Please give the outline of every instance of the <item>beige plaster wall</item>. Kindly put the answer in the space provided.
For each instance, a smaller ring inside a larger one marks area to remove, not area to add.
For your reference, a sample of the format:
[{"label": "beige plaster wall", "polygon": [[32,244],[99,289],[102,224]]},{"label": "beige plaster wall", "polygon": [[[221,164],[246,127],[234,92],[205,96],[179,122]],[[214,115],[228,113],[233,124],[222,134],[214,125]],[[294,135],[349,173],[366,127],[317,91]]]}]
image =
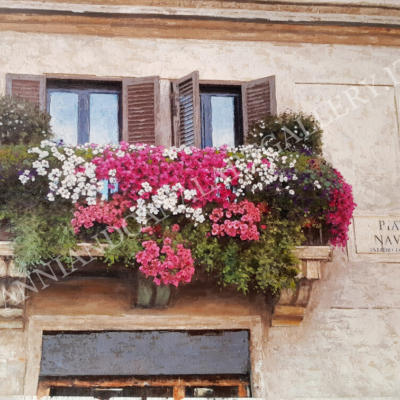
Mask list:
[{"label": "beige plaster wall", "polygon": [[[158,75],[165,79],[174,79],[198,69],[203,80],[249,80],[276,74],[278,109],[300,109],[317,112],[325,126],[324,152],[353,186],[359,212],[400,212],[400,138],[398,126],[399,93],[392,76],[385,69],[400,58],[399,49],[334,45],[281,45],[266,43],[181,40],[156,40],[70,36],[0,32],[0,93],[5,91],[5,74],[9,72],[36,74],[84,74],[102,76],[143,76]],[[270,399],[354,397],[360,399],[371,397],[397,397],[400,386],[400,294],[399,264],[349,263],[345,253],[337,252],[333,262],[325,266],[322,280],[316,283],[309,310],[300,327],[271,327],[264,337],[264,359],[266,388]],[[3,395],[22,393],[24,347],[22,333],[0,331],[0,387]],[[361,100],[349,100],[345,90],[354,98],[354,87],[366,79],[377,86],[373,89],[359,87]],[[396,74],[394,66],[390,69],[400,82],[400,62]],[[169,122],[167,111],[164,115],[166,127]],[[31,307],[32,314],[44,312]],[[163,95],[166,101],[168,93],[165,89]]]},{"label": "beige plaster wall", "polygon": [[23,394],[24,376],[25,372],[26,356],[24,338],[25,336],[23,332],[19,330],[0,330],[0,396]]}]

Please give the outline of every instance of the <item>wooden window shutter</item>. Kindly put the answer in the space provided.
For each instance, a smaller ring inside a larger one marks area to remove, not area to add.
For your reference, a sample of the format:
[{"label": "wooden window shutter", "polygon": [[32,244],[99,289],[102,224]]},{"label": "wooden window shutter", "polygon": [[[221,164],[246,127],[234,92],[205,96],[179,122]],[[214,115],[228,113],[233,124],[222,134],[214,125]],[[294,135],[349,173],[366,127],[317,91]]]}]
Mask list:
[{"label": "wooden window shutter", "polygon": [[199,74],[197,70],[173,83],[173,129],[174,133],[173,138],[173,144],[177,147],[183,145],[201,147],[200,103],[199,82]]},{"label": "wooden window shutter", "polygon": [[268,77],[248,82],[242,84],[242,101],[243,115],[244,135],[245,139],[249,129],[257,122],[268,115],[273,115],[277,113],[276,97],[275,80],[275,76]]},{"label": "wooden window shutter", "polygon": [[131,144],[141,143],[152,145],[158,145],[160,140],[159,133],[159,119],[160,97],[160,84],[158,75],[153,77],[133,78],[124,78],[122,90],[123,118],[123,140]]},{"label": "wooden window shutter", "polygon": [[38,105],[42,111],[46,109],[46,80],[45,76],[35,75],[7,74],[6,77],[6,94],[12,96],[16,96],[34,103]]}]

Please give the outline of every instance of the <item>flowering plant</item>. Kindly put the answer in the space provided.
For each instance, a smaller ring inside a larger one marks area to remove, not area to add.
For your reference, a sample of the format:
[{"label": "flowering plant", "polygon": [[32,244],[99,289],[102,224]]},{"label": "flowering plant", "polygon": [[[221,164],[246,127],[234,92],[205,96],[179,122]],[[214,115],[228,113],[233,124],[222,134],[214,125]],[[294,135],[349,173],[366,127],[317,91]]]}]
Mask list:
[{"label": "flowering plant", "polygon": [[44,112],[40,110],[38,105],[18,98],[3,95],[0,99],[0,145],[13,145],[33,143],[40,143],[41,140],[48,138],[52,135],[50,124],[50,116]]},{"label": "flowering plant", "polygon": [[[259,234],[256,223],[260,221],[260,212],[254,204],[246,200],[243,201],[238,203],[232,203],[226,206],[226,211],[221,208],[214,208],[209,218],[213,221],[212,228],[212,235],[221,236],[228,235],[232,237],[240,237],[241,241],[248,240],[259,240]],[[233,221],[231,218],[237,215],[241,216],[241,218]]]},{"label": "flowering plant", "polygon": [[319,228],[334,246],[346,246],[348,226],[355,206],[350,187],[338,172],[310,147],[305,148],[293,147],[279,152],[274,144],[265,146],[253,139],[253,144],[231,148],[226,147],[201,149],[184,147],[167,149],[161,146],[119,144],[115,146],[100,146],[89,144],[82,146],[64,146],[47,140],[28,150],[29,164],[20,169],[19,181],[29,190],[40,187],[41,199],[51,205],[69,205],[64,217],[69,216],[76,240],[101,232],[107,232],[107,237],[118,240],[121,235],[125,237],[121,244],[106,250],[106,261],[111,264],[120,260],[134,265],[157,284],[171,284],[175,286],[190,282],[197,268],[205,265],[210,273],[223,285],[234,284],[242,291],[257,290],[279,292],[282,288],[294,286],[298,262],[292,251],[296,246],[305,242],[304,230],[311,228]]},{"label": "flowering plant", "polygon": [[[161,283],[168,284],[172,284],[177,287],[180,282],[190,282],[195,270],[194,265],[194,261],[191,254],[191,250],[184,248],[183,244],[176,244],[176,252],[172,246],[172,242],[171,238],[167,237],[163,240],[161,251],[155,240],[143,241],[142,243],[144,250],[136,253],[136,260],[141,265],[138,269],[148,277],[150,276],[154,277],[154,282],[158,285]],[[151,231],[141,229],[145,233],[154,233]]]}]

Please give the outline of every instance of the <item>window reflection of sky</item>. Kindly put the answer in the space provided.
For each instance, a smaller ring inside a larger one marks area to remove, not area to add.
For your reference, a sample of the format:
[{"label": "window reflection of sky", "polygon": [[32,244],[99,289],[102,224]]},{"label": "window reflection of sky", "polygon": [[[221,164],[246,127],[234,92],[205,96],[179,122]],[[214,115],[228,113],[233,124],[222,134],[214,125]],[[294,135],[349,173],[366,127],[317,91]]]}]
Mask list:
[{"label": "window reflection of sky", "polygon": [[103,144],[118,143],[119,139],[118,106],[118,95],[111,93],[76,93],[64,91],[55,91],[50,93],[50,106],[49,110],[51,117],[51,123],[56,139],[62,139],[65,144],[71,145],[82,144],[78,143],[79,112],[85,112],[81,110],[78,112],[79,96],[89,96],[89,139],[90,143]]},{"label": "window reflection of sky", "polygon": [[76,145],[78,138],[78,94],[67,92],[50,92],[50,107],[51,123],[56,139],[62,139],[65,144]]},{"label": "window reflection of sky", "polygon": [[118,143],[118,94],[90,94],[90,143],[102,144]]},{"label": "window reflection of sky", "polygon": [[212,96],[211,99],[212,123],[212,141],[214,147],[219,147],[223,145],[235,146],[234,114],[234,98],[226,96]]}]

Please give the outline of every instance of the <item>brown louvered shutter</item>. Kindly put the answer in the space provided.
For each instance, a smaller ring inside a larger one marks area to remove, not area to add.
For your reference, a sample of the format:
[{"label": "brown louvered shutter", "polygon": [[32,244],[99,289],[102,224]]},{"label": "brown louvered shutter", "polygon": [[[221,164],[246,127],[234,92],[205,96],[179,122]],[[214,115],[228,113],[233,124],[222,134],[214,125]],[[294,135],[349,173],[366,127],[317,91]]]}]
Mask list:
[{"label": "brown louvered shutter", "polygon": [[174,136],[173,144],[177,147],[183,145],[201,147],[201,141],[200,108],[199,79],[199,74],[197,70],[173,83],[173,124]]},{"label": "brown louvered shutter", "polygon": [[159,124],[158,120],[159,116],[160,88],[159,77],[153,76],[154,77],[134,78],[123,78],[123,85],[122,93],[123,101],[123,140],[131,144],[140,143],[154,145],[158,145],[159,137]]},{"label": "brown louvered shutter", "polygon": [[35,75],[7,74],[6,77],[6,91],[7,95],[16,96],[34,103],[38,105],[41,110],[45,110],[46,106],[46,80],[45,76]]},{"label": "brown louvered shutter", "polygon": [[277,113],[275,81],[275,76],[271,76],[242,84],[243,121],[245,138],[246,137],[248,130],[257,122],[268,115],[273,115]]}]

